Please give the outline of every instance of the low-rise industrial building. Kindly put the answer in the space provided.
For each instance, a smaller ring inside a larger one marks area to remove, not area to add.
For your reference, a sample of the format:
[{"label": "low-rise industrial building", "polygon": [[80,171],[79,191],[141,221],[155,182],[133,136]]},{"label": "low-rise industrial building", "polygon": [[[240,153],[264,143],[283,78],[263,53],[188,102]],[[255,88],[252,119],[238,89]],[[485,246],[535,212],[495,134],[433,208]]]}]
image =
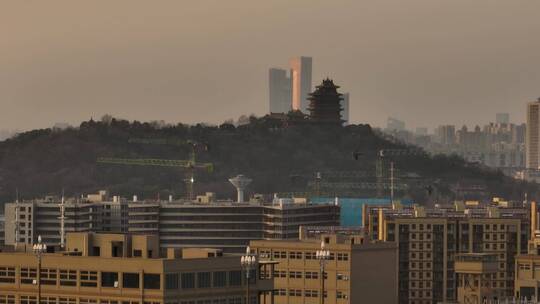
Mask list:
[{"label": "low-rise industrial building", "polygon": [[129,202],[129,231],[135,233],[153,233],[159,235],[161,246],[178,248],[193,247],[206,247],[221,248],[227,252],[242,252],[251,240],[264,239],[298,239],[300,226],[305,225],[334,226],[339,225],[340,208],[333,203],[323,204],[312,204],[306,201],[296,202],[290,200],[281,199],[273,203],[249,203],[215,202],[202,203],[181,201],[163,202]]},{"label": "low-rise industrial building", "polygon": [[176,200],[138,200],[135,195],[132,201],[115,196],[110,198],[104,190],[99,193],[82,198],[61,199],[55,196],[40,200],[20,201],[5,205],[6,223],[6,243],[10,245],[35,243],[39,234],[47,245],[61,245],[62,236],[69,232],[127,232],[159,235],[161,248],[176,248],[209,247],[222,249],[226,252],[243,252],[251,239],[297,239],[300,225],[339,226],[340,208],[335,203],[313,204],[305,200],[277,199],[271,202],[246,202],[216,201],[212,192],[198,197],[196,201]]},{"label": "low-rise industrial building", "polygon": [[[78,304],[239,304],[245,303],[247,282],[242,271],[240,256],[224,255],[220,249],[168,249],[162,255],[157,236],[121,234],[101,234],[82,232],[84,233],[68,233],[65,251],[54,253],[42,253],[40,265],[34,252],[0,252],[0,303],[26,304],[45,303]],[[257,303],[258,297],[272,299],[273,281],[271,277],[265,278],[260,276],[261,273],[271,273],[273,265],[260,262],[254,269],[250,281],[250,303]]]}]

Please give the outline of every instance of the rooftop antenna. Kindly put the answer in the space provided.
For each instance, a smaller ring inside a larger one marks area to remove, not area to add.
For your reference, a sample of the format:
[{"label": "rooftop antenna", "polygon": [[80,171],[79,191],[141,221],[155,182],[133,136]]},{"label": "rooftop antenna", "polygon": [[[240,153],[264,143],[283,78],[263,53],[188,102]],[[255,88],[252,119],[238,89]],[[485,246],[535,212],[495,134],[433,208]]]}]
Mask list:
[{"label": "rooftop antenna", "polygon": [[65,243],[65,218],[66,220],[65,213],[65,196],[64,189],[62,189],[62,194],[61,203],[59,204],[60,210],[60,217],[57,219],[60,219],[60,247],[64,249]]},{"label": "rooftop antenna", "polygon": [[237,175],[236,177],[228,179],[234,187],[235,186],[237,190],[237,202],[239,203],[243,203],[244,201],[244,191],[247,186],[252,182],[252,179],[248,178],[243,175]]}]

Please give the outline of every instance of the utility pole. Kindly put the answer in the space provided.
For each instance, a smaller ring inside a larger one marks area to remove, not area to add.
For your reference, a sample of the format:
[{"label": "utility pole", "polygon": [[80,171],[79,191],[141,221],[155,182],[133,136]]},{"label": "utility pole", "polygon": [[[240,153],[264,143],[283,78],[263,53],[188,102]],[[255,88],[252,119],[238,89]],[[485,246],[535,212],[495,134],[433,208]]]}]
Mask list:
[{"label": "utility pole", "polygon": [[250,299],[250,291],[249,286],[250,282],[251,272],[257,266],[258,262],[258,261],[255,255],[251,254],[251,251],[249,245],[246,249],[246,254],[241,257],[241,265],[244,270],[245,270],[246,284],[246,304],[251,304]]},{"label": "utility pole", "polygon": [[59,216],[60,222],[60,245],[62,249],[64,248],[65,244],[65,221],[66,217],[65,216],[65,200],[64,191],[63,189],[62,194],[61,204],[59,205],[60,209],[60,218]]},{"label": "utility pole", "polygon": [[42,255],[45,251],[46,253],[47,248],[46,244],[42,243],[42,239],[40,235],[38,237],[38,243],[33,245],[33,250],[38,260],[37,278],[38,294],[37,300],[37,304],[41,304],[41,273]]},{"label": "utility pole", "polygon": [[320,266],[321,285],[320,304],[324,304],[325,300],[324,301],[325,289],[325,265],[330,256],[330,254],[329,250],[325,249],[325,245],[324,241],[322,241],[320,250],[316,250],[316,259],[319,260]]},{"label": "utility pole", "polygon": [[393,206],[394,202],[394,163],[395,162],[391,161],[390,166],[390,179],[391,203]]}]

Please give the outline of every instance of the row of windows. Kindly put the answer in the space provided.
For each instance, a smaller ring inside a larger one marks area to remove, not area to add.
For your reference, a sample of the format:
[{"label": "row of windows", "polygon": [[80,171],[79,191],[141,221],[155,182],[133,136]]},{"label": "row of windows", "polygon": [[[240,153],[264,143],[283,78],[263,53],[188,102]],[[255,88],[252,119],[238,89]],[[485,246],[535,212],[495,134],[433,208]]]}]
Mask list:
[{"label": "row of windows", "polygon": [[[100,299],[100,300],[82,297],[78,299],[80,304],[139,304],[139,301],[121,301],[105,299]],[[41,296],[41,304],[77,304],[77,298],[67,297],[61,297]],[[20,295],[20,304],[37,304],[37,297],[33,295]],[[10,295],[0,295],[0,304],[15,304],[16,300],[16,296],[14,294]],[[160,302],[146,302],[146,301],[142,304],[160,304]],[[224,303],[227,304],[235,304],[231,302],[232,303]]]},{"label": "row of windows", "polygon": [[417,282],[415,281],[411,281],[410,283],[410,287],[413,288],[421,288],[419,289],[426,288],[431,288],[431,281],[424,282],[422,281]]},{"label": "row of windows", "polygon": [[15,304],[15,296],[13,295],[0,295],[0,304]]},{"label": "row of windows", "polygon": [[421,298],[424,297],[428,298],[431,297],[431,291],[410,291],[410,296],[413,297],[417,297]]},{"label": "row of windows", "polygon": [[[304,290],[298,289],[277,289],[275,290],[274,291],[274,295],[277,296],[301,297],[303,296],[306,297],[319,297],[319,291],[314,289],[308,289]],[[347,292],[341,291],[337,291],[336,294],[336,298],[339,299],[346,299],[349,297],[348,296]],[[328,294],[326,290],[324,293],[324,297],[327,298]]]},{"label": "row of windows", "polygon": [[483,245],[486,250],[494,250],[501,249],[505,249],[505,243],[499,243],[497,246],[497,243],[491,243],[493,244],[487,243]]},{"label": "row of windows", "polygon": [[[312,272],[308,271],[304,272],[298,271],[289,271],[287,277],[287,271],[283,270],[274,270],[274,277],[277,278],[284,278],[303,279],[301,278],[310,279],[319,279],[319,272]],[[345,274],[340,273],[336,273],[336,280],[342,280],[346,281],[349,280],[349,276]],[[328,273],[326,272],[325,271],[324,276],[325,280],[328,279]]]},{"label": "row of windows", "polygon": [[415,249],[424,250],[424,248],[428,250],[431,250],[431,243],[427,243],[424,247],[424,243],[419,243],[411,242],[410,245],[411,249]]},{"label": "row of windows", "polygon": [[418,258],[420,259],[424,259],[424,257],[427,259],[431,259],[432,254],[430,253],[432,252],[428,252],[424,255],[424,253],[423,252],[415,253],[417,252],[413,252],[411,253],[410,254],[411,258],[415,259]]},{"label": "row of windows", "polygon": [[[275,251],[270,255],[270,251],[261,251],[260,254],[265,256],[272,256],[275,259],[287,259],[287,255],[289,259],[301,259],[305,258],[307,260],[316,260],[316,252],[289,252],[288,255],[286,251]],[[347,261],[349,260],[349,253],[339,253],[335,254],[330,252],[329,260]]]},{"label": "row of windows", "polygon": [[411,269],[417,269],[415,268],[421,269],[425,268],[427,269],[431,269],[431,262],[427,262],[423,263],[419,262],[420,263],[412,262],[410,264]]},{"label": "row of windows", "polygon": [[[209,288],[213,287],[217,288],[229,286],[238,286],[242,285],[242,271],[217,271],[215,272],[182,273],[181,274],[175,273],[169,273],[165,275],[165,288],[170,290],[175,289]],[[256,274],[254,271],[251,276],[250,275],[253,284],[256,279]]]},{"label": "row of windows", "polygon": [[[79,282],[81,287],[98,287],[98,275],[101,275],[101,287],[106,287],[119,288],[120,284],[124,288],[139,288],[139,273],[122,273],[122,283],[119,279],[120,272],[102,272],[81,270],[79,273]],[[41,284],[46,285],[56,285],[58,280],[59,286],[77,286],[77,270],[47,269],[45,268],[41,270]],[[37,268],[21,268],[20,273],[20,280],[21,284],[35,284],[37,279]],[[160,289],[160,274],[145,273],[143,276],[143,285],[145,289]],[[15,283],[15,269],[8,267],[0,267],[0,283]]]}]

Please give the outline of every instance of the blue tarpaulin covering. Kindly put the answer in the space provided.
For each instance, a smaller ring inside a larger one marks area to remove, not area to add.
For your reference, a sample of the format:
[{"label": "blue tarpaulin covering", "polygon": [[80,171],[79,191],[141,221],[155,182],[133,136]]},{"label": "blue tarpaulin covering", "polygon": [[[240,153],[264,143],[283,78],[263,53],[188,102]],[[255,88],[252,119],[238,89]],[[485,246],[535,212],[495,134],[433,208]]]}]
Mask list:
[{"label": "blue tarpaulin covering", "polygon": [[[340,213],[341,215],[340,222],[341,226],[351,227],[352,226],[362,226],[362,206],[365,204],[390,204],[390,199],[380,198],[340,198],[338,199],[341,209]],[[320,203],[335,202],[335,198],[317,197],[319,198],[312,198],[312,203]],[[400,202],[404,205],[411,205],[413,201],[407,200],[401,200]]]}]

